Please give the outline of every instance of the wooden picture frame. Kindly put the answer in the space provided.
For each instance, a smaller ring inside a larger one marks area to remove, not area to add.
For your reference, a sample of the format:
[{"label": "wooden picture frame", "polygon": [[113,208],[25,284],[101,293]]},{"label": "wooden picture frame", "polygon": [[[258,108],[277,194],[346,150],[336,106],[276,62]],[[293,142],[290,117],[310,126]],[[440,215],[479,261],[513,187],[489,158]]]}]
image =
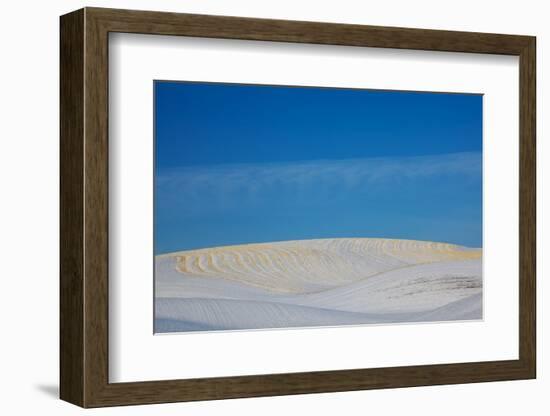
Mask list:
[{"label": "wooden picture frame", "polygon": [[[524,36],[337,24],[93,8],[86,8],[61,16],[61,92],[61,146],[60,339],[60,398],[83,407],[93,407],[281,395],[526,379],[536,377],[536,323],[535,254],[536,249],[535,108],[535,37]],[[116,32],[286,42],[511,55],[519,56],[520,76],[520,179],[519,356],[519,360],[514,360],[297,373],[122,383],[110,383],[108,377],[108,170],[108,34]]]}]

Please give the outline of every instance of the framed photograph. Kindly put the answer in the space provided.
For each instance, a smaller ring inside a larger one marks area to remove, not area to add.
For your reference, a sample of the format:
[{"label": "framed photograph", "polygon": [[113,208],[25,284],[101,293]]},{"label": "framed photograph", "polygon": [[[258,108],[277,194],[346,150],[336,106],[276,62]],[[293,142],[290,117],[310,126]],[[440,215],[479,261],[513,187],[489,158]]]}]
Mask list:
[{"label": "framed photograph", "polygon": [[60,398],[83,407],[92,407],[526,379],[536,377],[535,288],[535,37],[92,8],[84,8],[61,17],[61,211]]}]

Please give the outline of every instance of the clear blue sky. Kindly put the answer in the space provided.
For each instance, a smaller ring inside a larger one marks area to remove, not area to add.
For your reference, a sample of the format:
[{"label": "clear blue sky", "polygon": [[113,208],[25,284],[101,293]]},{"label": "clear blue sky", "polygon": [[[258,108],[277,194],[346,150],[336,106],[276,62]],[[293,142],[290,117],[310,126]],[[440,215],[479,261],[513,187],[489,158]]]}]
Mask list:
[{"label": "clear blue sky", "polygon": [[295,87],[156,81],[155,86],[155,248],[156,254],[188,249],[246,243],[332,237],[383,237],[441,241],[477,247],[482,245],[482,95],[476,95]]}]

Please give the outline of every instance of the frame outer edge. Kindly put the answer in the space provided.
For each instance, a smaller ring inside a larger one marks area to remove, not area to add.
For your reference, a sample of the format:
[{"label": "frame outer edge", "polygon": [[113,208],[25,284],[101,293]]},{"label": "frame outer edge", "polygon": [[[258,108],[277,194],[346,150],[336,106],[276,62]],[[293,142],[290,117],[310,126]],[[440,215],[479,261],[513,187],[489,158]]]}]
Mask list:
[{"label": "frame outer edge", "polygon": [[536,378],[536,217],[536,37],[529,37],[526,45],[520,55],[520,162],[520,305],[520,359],[524,365],[527,378]]},{"label": "frame outer edge", "polygon": [[84,406],[84,351],[85,347],[84,330],[84,275],[83,271],[84,239],[83,219],[84,215],[83,203],[84,191],[83,177],[84,159],[83,151],[84,131],[84,14],[82,9],[60,17],[60,290],[60,399],[80,406]]}]

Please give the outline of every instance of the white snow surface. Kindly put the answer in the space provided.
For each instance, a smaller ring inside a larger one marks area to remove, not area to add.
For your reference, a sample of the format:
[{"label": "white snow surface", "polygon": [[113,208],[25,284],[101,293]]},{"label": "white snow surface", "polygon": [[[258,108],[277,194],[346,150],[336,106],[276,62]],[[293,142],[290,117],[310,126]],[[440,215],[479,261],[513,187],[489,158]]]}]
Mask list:
[{"label": "white snow surface", "polygon": [[180,252],[155,256],[155,333],[175,332],[231,330],[420,322],[482,319],[482,249],[472,249],[451,244],[406,240],[354,238],[292,241],[220,247]]}]

